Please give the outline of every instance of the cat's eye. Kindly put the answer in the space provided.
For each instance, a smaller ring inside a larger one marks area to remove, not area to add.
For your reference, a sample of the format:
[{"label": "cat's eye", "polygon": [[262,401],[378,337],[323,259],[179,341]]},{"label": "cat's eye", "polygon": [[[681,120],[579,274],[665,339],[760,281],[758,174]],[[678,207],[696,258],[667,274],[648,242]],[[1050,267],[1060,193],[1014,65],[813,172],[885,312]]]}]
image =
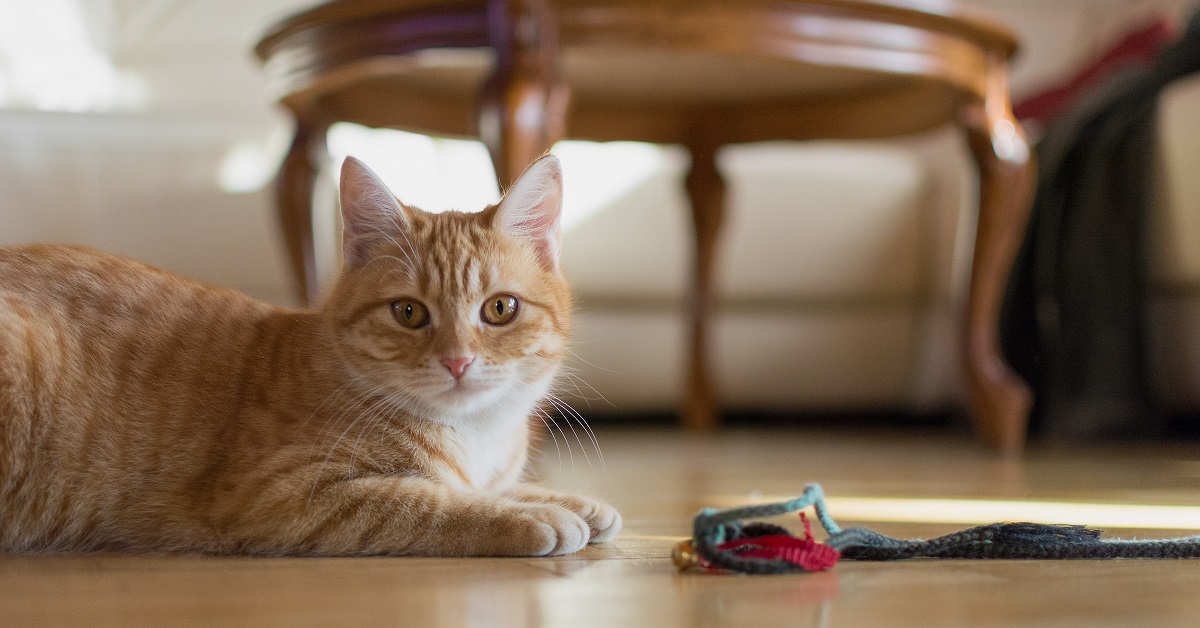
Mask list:
[{"label": "cat's eye", "polygon": [[516,314],[519,306],[517,298],[510,294],[500,294],[490,297],[481,310],[481,315],[484,321],[492,325],[503,325],[512,321]]},{"label": "cat's eye", "polygon": [[417,329],[423,327],[429,323],[429,315],[428,311],[424,305],[418,301],[407,299],[402,299],[392,302],[391,307],[392,313],[395,319],[403,326],[410,329]]}]

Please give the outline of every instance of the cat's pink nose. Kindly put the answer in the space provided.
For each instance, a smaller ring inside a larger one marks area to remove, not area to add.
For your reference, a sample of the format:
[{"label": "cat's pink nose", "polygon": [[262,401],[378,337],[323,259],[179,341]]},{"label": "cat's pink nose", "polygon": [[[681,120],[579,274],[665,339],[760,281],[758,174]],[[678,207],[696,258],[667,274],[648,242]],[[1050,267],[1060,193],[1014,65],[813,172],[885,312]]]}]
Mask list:
[{"label": "cat's pink nose", "polygon": [[462,378],[469,365],[474,361],[474,357],[450,357],[441,359],[441,362],[450,372],[456,380]]}]

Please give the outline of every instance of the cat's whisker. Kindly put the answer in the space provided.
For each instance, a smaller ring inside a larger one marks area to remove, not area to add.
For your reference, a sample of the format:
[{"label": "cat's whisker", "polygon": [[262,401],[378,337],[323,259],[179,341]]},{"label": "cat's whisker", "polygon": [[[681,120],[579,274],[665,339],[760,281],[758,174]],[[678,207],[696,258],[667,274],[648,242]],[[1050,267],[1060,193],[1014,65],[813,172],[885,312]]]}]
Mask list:
[{"label": "cat's whisker", "polygon": [[560,473],[562,469],[562,461],[561,448],[559,445],[557,437],[547,421],[546,412],[539,407],[535,406],[534,409],[535,415],[542,423],[546,428],[548,432],[551,436],[556,448],[559,466]]},{"label": "cat's whisker", "polygon": [[381,261],[387,261],[389,260],[394,261],[408,268],[409,266],[407,261],[392,255],[379,255],[368,261],[365,265],[369,265]]},{"label": "cat's whisker", "polygon": [[317,472],[313,475],[312,488],[308,494],[308,501],[312,501],[313,496],[316,495],[317,487],[324,476],[325,467],[328,467],[331,460],[337,450],[337,445],[342,442],[342,438],[346,436],[362,418],[362,414],[354,414],[349,419],[346,428],[342,431],[341,435],[331,441],[328,449],[317,467]]},{"label": "cat's whisker", "polygon": [[411,272],[404,268],[391,268],[383,274],[379,282],[383,284],[387,281],[396,276],[400,276],[404,277],[405,281],[412,281],[414,276]]},{"label": "cat's whisker", "polygon": [[365,387],[360,384],[360,388],[351,400],[330,417],[319,433],[320,438],[315,445],[322,448],[327,440],[346,418],[353,414],[359,407],[373,396],[383,391],[386,385],[380,384]]},{"label": "cat's whisker", "polygon": [[[535,406],[549,422],[548,427],[553,426],[558,428],[559,432],[563,437],[563,444],[566,446],[573,473],[575,472],[575,462],[571,445],[565,431],[554,418],[553,415],[547,412],[542,408]],[[517,385],[532,389],[532,386],[518,381]]]},{"label": "cat's whisker", "polygon": [[576,466],[572,448],[565,432],[561,426],[554,418],[553,415],[549,415],[551,425],[556,426],[563,437],[563,442],[568,451],[568,457],[571,464],[572,474],[576,473]]},{"label": "cat's whisker", "polygon": [[[585,386],[597,395],[599,399],[603,401],[616,410],[617,406],[606,397],[597,389],[588,383],[581,377],[572,373],[570,369],[564,369],[561,372],[567,377]],[[594,400],[597,398],[589,398],[580,393],[580,397],[586,400]],[[576,385],[576,389],[578,390],[578,385]]]},{"label": "cat's whisker", "polygon": [[[385,440],[390,436],[395,437],[395,425],[393,421],[381,421],[380,424],[384,429],[378,429],[379,436],[376,442],[378,447],[385,447]],[[394,417],[398,415],[403,415],[408,412],[403,402],[403,399],[396,399],[398,394],[394,393],[389,397],[388,402]]]},{"label": "cat's whisker", "polygon": [[408,250],[397,242],[392,236],[385,231],[380,230],[376,232],[390,241],[400,254],[404,255],[404,259],[392,255],[380,254],[367,261],[365,265],[369,265],[378,261],[391,260],[397,263],[408,272],[411,279],[417,277],[416,265]]},{"label": "cat's whisker", "polygon": [[371,432],[375,427],[386,423],[389,416],[388,409],[392,406],[391,401],[385,396],[383,396],[371,406],[363,414],[369,418],[366,424],[362,429],[351,450],[351,453],[347,463],[347,479],[351,479],[353,474],[354,464],[357,457],[360,446],[365,436]]},{"label": "cat's whisker", "polygon": [[[608,336],[608,337],[584,340],[578,339],[572,339],[569,344],[578,345],[589,344],[599,342],[605,342],[620,337],[617,335]],[[583,311],[587,311],[587,308],[576,308],[576,312]]]},{"label": "cat's whisker", "polygon": [[351,420],[358,408],[369,400],[371,395],[370,391],[360,391],[350,402],[346,404],[330,417],[327,422],[318,433],[318,437],[312,444],[315,461],[319,456],[317,452],[324,449],[326,444],[328,444],[336,431],[341,428],[345,421]]},{"label": "cat's whisker", "polygon": [[564,347],[564,349],[578,360],[583,363],[594,368],[614,374],[624,375],[625,373],[601,367],[586,360],[581,357],[570,349],[571,348]]},{"label": "cat's whisker", "polygon": [[[361,406],[384,390],[386,385],[381,384],[375,386],[359,395],[357,399],[350,405],[337,414],[335,419],[331,420],[326,432],[318,442],[318,447],[322,447],[328,440],[330,445],[317,470],[309,497],[310,503],[321,480],[324,470],[330,462],[339,444],[345,436],[365,415],[358,411]],[[330,441],[329,438],[335,429],[334,425],[339,426],[343,421],[347,421],[347,425],[338,437]]]},{"label": "cat's whisker", "polygon": [[[407,230],[401,227],[395,215],[387,218],[391,222],[393,229],[390,233],[386,234],[389,239],[409,260],[409,268],[415,277],[417,265],[413,258],[416,254],[416,249],[408,235]],[[391,234],[393,233],[398,234],[405,240],[406,247],[400,245]]]},{"label": "cat's whisker", "polygon": [[358,382],[354,381],[348,381],[338,387],[324,399],[321,403],[317,405],[309,416],[301,425],[302,428],[308,426],[311,422],[324,407],[331,404],[334,400],[348,390],[352,389]]},{"label": "cat's whisker", "polygon": [[[580,399],[583,399],[590,409],[590,399],[584,396],[584,394],[582,390],[576,382],[576,378],[569,373],[561,370],[561,374],[565,376],[567,380],[573,387],[575,391],[575,396]],[[566,394],[570,394],[565,391],[560,391]]]},{"label": "cat's whisker", "polygon": [[[565,415],[569,426],[571,422],[570,418],[574,418],[589,437],[600,461],[602,469],[606,471],[607,469],[598,440],[593,430],[580,413],[564,401],[552,394],[548,394],[547,399]],[[583,446],[582,441],[580,443],[581,449]]]},{"label": "cat's whisker", "polygon": [[[591,401],[603,401],[611,407],[616,408],[617,406],[610,401],[601,393],[580,377],[564,370],[560,374],[567,378],[568,382],[557,386],[551,392],[558,394],[569,395],[577,399],[584,401],[587,405],[588,409],[592,409]],[[581,384],[594,393],[594,395],[590,395],[580,386]],[[570,389],[565,388],[570,385]]]},{"label": "cat's whisker", "polygon": [[397,249],[405,258],[404,266],[414,279],[417,275],[417,263],[412,252],[410,252],[409,247],[403,246],[392,237],[389,234],[388,238]]},{"label": "cat's whisker", "polygon": [[578,423],[584,430],[585,435],[587,435],[598,455],[598,458],[601,463],[602,467],[606,469],[599,447],[598,442],[584,420],[568,405],[560,400],[556,399],[551,401],[565,421],[576,437],[577,442],[586,455],[586,449],[577,431],[575,430],[574,423]]},{"label": "cat's whisker", "polygon": [[[381,402],[381,406],[378,410],[378,415],[374,422],[370,424],[364,429],[364,433],[360,435],[360,439],[368,434],[373,430],[380,428],[386,428],[391,424],[397,415],[404,412],[403,406],[396,401],[392,395],[383,395]],[[383,446],[383,440],[389,433],[389,429],[379,429],[380,436],[379,440],[380,446]],[[356,442],[354,450],[352,453],[351,464],[358,450],[358,443]]]},{"label": "cat's whisker", "polygon": [[591,459],[581,439],[570,418],[564,409],[565,403],[552,395],[547,395],[547,399],[559,410],[560,414],[563,414],[568,426],[572,431],[589,467],[593,467]]},{"label": "cat's whisker", "polygon": [[582,415],[563,400],[558,399],[559,403],[563,404],[569,412],[576,420],[589,436],[592,443],[600,460],[602,467],[606,470],[606,465],[603,454],[599,444],[598,438],[590,425]]},{"label": "cat's whisker", "polygon": [[[555,420],[553,416],[542,408],[535,406],[547,417],[554,426],[558,427],[559,431],[563,436],[563,441],[567,448],[570,460],[572,464],[572,473],[576,472],[573,453],[573,449],[570,444],[570,441],[561,425]],[[570,408],[570,406],[553,395],[545,392],[543,400],[549,403],[557,409],[561,416],[563,413],[563,407]],[[564,416],[567,420],[568,427],[572,430],[580,447],[582,453],[588,461],[589,466],[593,466],[580,437],[568,417]],[[528,390],[535,390],[531,384],[518,380],[513,385]]]}]

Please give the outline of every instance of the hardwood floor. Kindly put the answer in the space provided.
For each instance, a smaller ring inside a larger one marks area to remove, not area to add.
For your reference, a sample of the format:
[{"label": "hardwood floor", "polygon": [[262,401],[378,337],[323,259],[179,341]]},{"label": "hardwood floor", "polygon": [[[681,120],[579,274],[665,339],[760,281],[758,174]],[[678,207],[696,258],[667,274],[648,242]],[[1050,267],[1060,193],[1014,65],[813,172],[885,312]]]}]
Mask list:
[{"label": "hardwood floor", "polygon": [[[1049,509],[1069,519],[1079,513],[1056,503],[1171,505],[1166,510],[1111,509],[1131,517],[1124,529],[1108,528],[1112,536],[1169,536],[1200,533],[1200,446],[1034,448],[1023,460],[998,458],[963,438],[915,432],[731,431],[711,438],[661,430],[601,430],[606,472],[589,445],[588,464],[572,435],[572,453],[545,442],[538,469],[548,485],[604,496],[624,512],[626,528],[615,543],[555,559],[279,559],[89,555],[0,557],[0,625],[184,625],[619,626],[1001,626],[1197,625],[1200,621],[1200,561],[995,561],[919,560],[890,563],[843,562],[825,573],[755,577],[676,573],[668,557],[673,542],[689,533],[691,515],[700,507],[798,495],[808,481],[823,483],[834,515],[843,524],[862,523],[887,534],[927,537],[966,527],[980,501],[1015,521]],[[914,498],[950,499],[926,523],[897,509]],[[858,520],[839,515],[839,505]]]}]

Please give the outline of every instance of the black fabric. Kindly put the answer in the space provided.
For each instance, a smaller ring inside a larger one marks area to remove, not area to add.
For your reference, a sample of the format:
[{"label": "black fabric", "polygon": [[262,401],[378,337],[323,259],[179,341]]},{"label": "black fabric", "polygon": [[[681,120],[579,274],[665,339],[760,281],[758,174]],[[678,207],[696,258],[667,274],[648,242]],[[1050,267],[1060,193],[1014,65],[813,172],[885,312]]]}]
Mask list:
[{"label": "black fabric", "polygon": [[1200,558],[1200,537],[1146,540],[1101,539],[1101,532],[1081,526],[1026,523],[997,523],[976,527],[933,539],[902,540],[885,536],[865,528],[851,528],[830,537],[826,543],[839,549],[843,558],[851,560],[886,561],[919,558],[1007,559],[1032,559],[1045,560],[1134,558],[1179,559]]},{"label": "black fabric", "polygon": [[1050,127],[1037,147],[1039,181],[1028,232],[1015,266],[1001,321],[1002,344],[1008,361],[1035,389],[1036,402],[1031,426],[1035,433],[1057,437],[1106,437],[1160,434],[1165,424],[1156,411],[1147,358],[1145,224],[1152,185],[1157,102],[1162,89],[1174,81],[1200,70],[1200,16],[1198,12],[1179,41],[1166,49],[1152,65],[1118,75]]},{"label": "black fabric", "polygon": [[[890,561],[916,558],[1038,560],[1142,558],[1155,559],[1200,559],[1200,537],[1134,540],[1118,539],[1103,539],[1101,531],[1077,525],[1063,525],[1020,522],[982,525],[932,539],[896,539],[862,527],[850,528],[831,534],[825,544],[838,551],[842,559],[862,561]],[[745,558],[738,556],[737,550],[722,550],[711,535],[697,535],[692,538],[698,554],[712,566],[732,572],[763,575],[805,571],[801,566],[777,559]],[[747,524],[725,524],[720,539],[737,540],[770,535],[791,535],[787,529],[773,524],[756,522]]]}]

